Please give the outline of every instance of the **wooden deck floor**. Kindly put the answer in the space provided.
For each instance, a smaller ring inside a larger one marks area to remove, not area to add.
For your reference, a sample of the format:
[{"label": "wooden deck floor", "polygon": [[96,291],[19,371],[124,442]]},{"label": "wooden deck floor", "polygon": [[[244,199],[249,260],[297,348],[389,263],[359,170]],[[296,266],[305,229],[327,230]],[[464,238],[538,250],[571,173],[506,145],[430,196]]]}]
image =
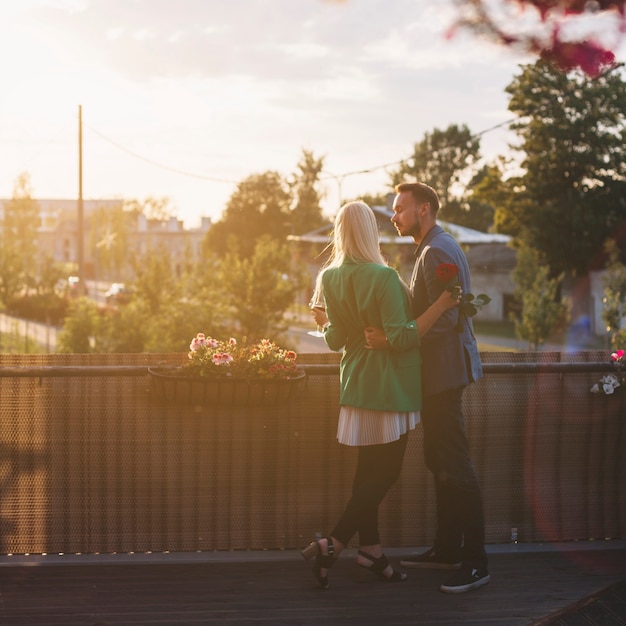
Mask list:
[{"label": "wooden deck floor", "polygon": [[[447,572],[410,570],[407,583],[386,584],[365,572],[358,576],[349,550],[332,570],[329,590],[317,589],[308,565],[297,552],[286,552],[40,557],[0,557],[0,623],[4,626],[66,626],[232,624],[311,625],[379,624],[384,625],[417,624],[437,626],[520,626],[540,623],[564,626],[595,623],[609,625],[626,624],[626,604],[615,593],[601,622],[580,614],[562,615],[550,622],[544,619],[617,583],[626,583],[626,541],[546,546],[489,547],[491,584],[467,594],[449,595],[437,591]],[[395,564],[407,550],[388,550],[388,555]]]}]

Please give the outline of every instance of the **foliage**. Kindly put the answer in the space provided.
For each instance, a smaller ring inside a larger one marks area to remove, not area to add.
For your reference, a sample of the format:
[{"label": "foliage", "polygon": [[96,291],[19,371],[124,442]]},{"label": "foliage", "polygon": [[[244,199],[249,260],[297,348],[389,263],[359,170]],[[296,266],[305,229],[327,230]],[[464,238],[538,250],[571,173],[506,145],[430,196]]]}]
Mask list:
[{"label": "foliage", "polygon": [[175,275],[173,267],[173,260],[168,250],[162,245],[155,248],[149,249],[140,256],[134,257],[131,262],[136,278],[134,285],[137,299],[142,301],[148,314],[154,316],[158,315],[169,300],[179,301],[183,295],[180,282]]},{"label": "foliage", "polygon": [[5,332],[0,332],[0,353],[5,354],[41,354],[45,352],[44,348],[34,339],[27,335],[20,333],[17,322],[15,322],[12,328],[5,328]]},{"label": "foliage", "polygon": [[247,244],[266,234],[276,240],[284,241],[290,230],[290,210],[292,199],[292,194],[285,180],[276,172],[269,171],[264,173],[250,176],[239,184],[229,200],[220,220],[214,224],[207,234],[204,244],[206,256],[216,255],[221,257],[234,252],[228,242],[231,235],[240,242],[236,255],[245,258],[251,256],[253,248]]},{"label": "foliage", "polygon": [[496,226],[496,216],[500,211],[505,213],[514,201],[515,195],[515,179],[507,176],[506,168],[510,164],[503,158],[499,158],[493,162],[485,165],[473,176],[466,190],[466,200],[457,210],[453,203],[446,208],[444,217],[451,222],[484,232],[496,231],[510,234],[504,225]]},{"label": "foliage", "polygon": [[134,261],[137,279],[133,286],[136,295],[129,304],[99,312],[75,306],[71,308],[65,322],[64,351],[80,352],[96,350],[103,352],[183,352],[188,344],[188,338],[199,326],[208,329],[212,335],[238,332],[252,340],[284,329],[284,316],[302,282],[299,271],[290,269],[290,257],[286,246],[279,246],[270,238],[260,238],[250,259],[240,259],[236,254],[222,259],[204,259],[201,265],[182,263],[175,272],[172,260],[164,250],[150,250]]},{"label": "foliage", "polygon": [[23,319],[31,320],[43,323],[57,325],[61,324],[67,313],[68,303],[67,298],[55,293],[35,293],[31,294],[26,294],[10,300],[7,309],[10,314]]},{"label": "foliage", "polygon": [[610,337],[611,346],[615,348],[619,345],[626,345],[626,327],[623,327],[626,319],[626,266],[619,260],[619,251],[614,240],[609,239],[604,246],[609,259],[606,275],[603,277],[604,291],[602,310],[602,317]]},{"label": "foliage", "polygon": [[136,353],[147,352],[147,346],[153,328],[150,322],[150,317],[142,307],[136,301],[132,301],[128,304],[117,308],[112,308],[100,312],[98,342],[98,352],[105,353]]},{"label": "foliage", "polygon": [[149,352],[182,352],[187,349],[190,338],[200,326],[213,335],[223,335],[232,324],[229,318],[230,314],[226,301],[225,289],[218,277],[218,263],[191,268],[178,277],[176,291],[179,295],[165,298],[161,304],[159,314],[155,316],[143,316],[148,322],[145,326],[146,333],[145,350]]},{"label": "foliage", "polygon": [[86,353],[101,352],[96,347],[94,339],[98,332],[100,323],[97,305],[86,297],[80,297],[70,302],[69,310],[62,329],[58,336],[57,353]]},{"label": "foliage", "polygon": [[129,235],[134,222],[136,222],[136,214],[133,208],[136,201],[130,201],[115,207],[99,208],[91,215],[89,231],[90,237],[90,245],[94,253],[95,272],[96,278],[101,279],[109,275],[114,276],[119,280],[127,280],[127,276],[129,249]]},{"label": "foliage", "polygon": [[494,208],[489,204],[473,200],[460,200],[454,199],[446,205],[439,217],[444,221],[483,232],[489,232],[492,228],[493,224]]},{"label": "foliage", "polygon": [[316,188],[324,162],[324,157],[316,159],[311,151],[303,150],[302,157],[297,166],[299,171],[293,176],[292,191],[295,197],[295,203],[290,216],[290,230],[292,234],[299,235],[309,232],[321,226],[327,222],[323,216],[320,203],[321,197]]},{"label": "foliage", "polygon": [[170,200],[166,197],[157,198],[149,196],[142,200],[135,199],[126,201],[123,208],[124,211],[136,219],[138,215],[143,214],[147,220],[151,220],[166,221],[175,216],[176,212],[175,208],[170,205]]},{"label": "foliage", "polygon": [[289,251],[286,245],[279,245],[269,237],[265,236],[260,238],[255,244],[250,258],[240,258],[236,253],[228,254],[219,261],[217,268],[218,283],[222,284],[225,291],[224,298],[230,312],[229,318],[234,322],[232,332],[246,336],[250,340],[257,340],[269,334],[286,330],[285,313],[293,301],[298,290],[305,286],[304,275],[301,269],[292,266]]},{"label": "foliage", "polygon": [[[485,0],[456,0],[459,12],[455,27],[470,30],[506,46],[514,46],[538,55],[565,71],[578,67],[589,75],[597,76],[603,68],[615,61],[613,52],[598,42],[606,39],[607,29],[612,35],[615,49],[626,30],[625,5],[624,0],[527,0],[501,0],[497,2]],[[597,20],[601,17],[614,17],[611,22]],[[573,24],[577,28],[566,28]]]},{"label": "foliage", "polygon": [[[149,250],[133,262],[137,279],[134,284],[135,296],[130,304],[116,310],[110,323],[110,330],[114,334],[110,342],[113,351],[183,352],[188,344],[188,338],[200,325],[216,334],[224,330],[224,322],[228,314],[224,299],[224,291],[217,278],[217,260],[203,260],[200,265],[187,257],[175,266],[174,261],[166,250],[160,248]],[[141,349],[137,349],[140,341]]]},{"label": "foliage", "polygon": [[264,339],[252,345],[231,338],[226,342],[208,337],[199,332],[191,341],[188,354],[189,362],[174,372],[178,375],[198,376],[212,378],[231,377],[242,378],[285,379],[293,377],[297,373],[296,360],[297,356],[295,352],[281,348],[268,339]]},{"label": "foliage", "polygon": [[68,276],[64,264],[53,260],[49,255],[43,255],[39,267],[39,271],[34,282],[35,293],[42,296],[53,295],[57,295],[59,282]]},{"label": "foliage", "polygon": [[453,191],[454,185],[460,182],[464,173],[471,169],[479,158],[479,139],[471,134],[467,126],[450,125],[446,130],[435,129],[429,133],[425,133],[424,138],[413,146],[413,154],[407,161],[402,163],[396,171],[391,173],[391,181],[392,187],[402,182],[416,180],[427,181],[429,185],[436,189],[439,195],[441,204],[444,209],[453,199]]},{"label": "foliage", "polygon": [[38,275],[29,278],[28,282],[30,286],[15,295],[9,297],[5,307],[11,314],[21,318],[50,324],[59,325],[67,313],[67,293],[59,291],[58,285],[67,274],[64,265],[53,261],[45,255],[41,261]]},{"label": "foliage", "polygon": [[363,202],[367,204],[371,207],[376,206],[387,206],[388,200],[388,194],[382,193],[376,194],[368,193],[360,194],[358,199]]},{"label": "foliage", "polygon": [[39,205],[32,197],[32,191],[29,175],[23,172],[17,179],[14,185],[12,199],[5,204],[0,227],[0,300],[5,304],[26,290],[30,285],[34,285],[37,273],[37,229],[39,225]]},{"label": "foliage", "polygon": [[518,250],[516,267],[513,273],[513,277],[516,284],[516,294],[522,306],[520,315],[514,318],[516,333],[519,338],[528,342],[532,350],[537,350],[552,333],[563,328],[569,321],[569,303],[558,301],[558,293],[560,285],[563,279],[563,275],[553,278],[549,277],[549,269],[542,260],[540,254],[534,250],[523,246]]},{"label": "foliage", "polygon": [[[459,293],[460,288],[460,284],[458,275],[460,270],[456,264],[448,263],[440,263],[437,267],[435,271],[437,279],[444,284],[444,288],[451,293]],[[481,308],[491,302],[491,298],[485,294],[480,294],[476,296],[471,293],[463,293],[459,305],[460,312],[467,317],[472,317],[476,315]]]},{"label": "foliage", "polygon": [[63,353],[108,353],[143,352],[146,338],[146,318],[143,313],[135,314],[132,304],[118,309],[99,309],[96,303],[86,297],[81,297],[70,301],[69,309],[61,331],[58,336],[58,342],[57,351]]},{"label": "foliage", "polygon": [[507,212],[506,219],[496,216],[496,221],[503,225],[527,246],[537,249],[550,267],[551,277],[566,271],[579,274],[602,266],[602,243],[617,230],[626,217],[626,88],[620,72],[612,71],[592,80],[577,71],[567,75],[542,61],[530,66],[524,66],[521,72],[505,90],[511,95],[509,109],[518,115],[518,120],[512,127],[520,137],[524,171],[516,190],[516,201],[509,201],[501,210]]}]

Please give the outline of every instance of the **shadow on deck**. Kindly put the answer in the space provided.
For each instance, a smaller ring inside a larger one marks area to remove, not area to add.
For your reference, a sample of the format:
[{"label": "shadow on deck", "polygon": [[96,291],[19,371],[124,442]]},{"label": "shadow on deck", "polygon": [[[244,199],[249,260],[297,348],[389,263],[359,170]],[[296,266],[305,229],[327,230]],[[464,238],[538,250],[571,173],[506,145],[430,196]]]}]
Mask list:
[{"label": "shadow on deck", "polygon": [[[0,557],[0,623],[7,626],[143,625],[258,624],[286,625],[413,624],[440,626],[516,626],[529,625],[572,626],[581,624],[626,625],[626,541],[600,541],[545,545],[531,544],[488,546],[492,579],[489,585],[468,593],[453,595],[440,593],[437,588],[448,572],[411,570],[407,583],[387,584],[353,566],[354,549],[346,551],[331,573],[329,590],[323,591],[316,587],[309,566],[296,551],[183,553],[165,554]],[[391,549],[387,553],[393,563],[414,550]]]}]

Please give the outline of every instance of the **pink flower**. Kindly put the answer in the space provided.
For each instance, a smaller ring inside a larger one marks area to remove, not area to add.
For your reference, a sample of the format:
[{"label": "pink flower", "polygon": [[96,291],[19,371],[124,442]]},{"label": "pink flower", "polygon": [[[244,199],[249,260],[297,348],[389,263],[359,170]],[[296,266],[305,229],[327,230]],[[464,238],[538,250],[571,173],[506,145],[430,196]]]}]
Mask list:
[{"label": "pink flower", "polygon": [[184,368],[196,375],[221,377],[228,376],[243,378],[273,378],[286,379],[290,378],[298,373],[296,362],[297,355],[294,351],[281,348],[268,339],[264,339],[253,345],[248,345],[244,339],[242,343],[232,337],[225,341],[220,341],[199,333],[191,341],[190,350],[188,354],[189,362]]},{"label": "pink flower", "polygon": [[625,352],[623,349],[621,349],[611,354],[611,359],[616,362],[618,362],[622,360],[624,356]]},{"label": "pink flower", "polygon": [[202,333],[198,333],[196,337],[193,338],[191,343],[190,346],[190,350],[195,351],[202,347],[206,346],[206,342],[205,335]]},{"label": "pink flower", "polygon": [[212,356],[212,361],[217,365],[226,365],[233,361],[233,357],[229,353],[221,352],[222,353],[217,353]]}]

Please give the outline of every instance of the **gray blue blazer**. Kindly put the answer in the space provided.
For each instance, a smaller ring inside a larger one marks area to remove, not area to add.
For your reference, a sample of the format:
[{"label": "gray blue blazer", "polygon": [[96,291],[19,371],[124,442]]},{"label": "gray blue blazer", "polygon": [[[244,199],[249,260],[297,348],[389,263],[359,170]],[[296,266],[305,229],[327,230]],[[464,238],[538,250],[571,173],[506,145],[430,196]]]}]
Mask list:
[{"label": "gray blue blazer", "polygon": [[[483,374],[481,362],[471,318],[461,315],[457,307],[446,311],[426,334],[421,339],[422,367],[422,390],[424,396],[430,396],[446,390],[465,386],[481,378]],[[435,271],[440,263],[455,263],[459,268],[459,279],[464,293],[471,293],[470,273],[465,255],[456,240],[436,224],[427,234],[416,250],[416,260],[410,284],[410,289],[413,301],[413,314],[417,318],[439,297],[445,286],[436,276]],[[462,319],[460,331],[457,327],[460,315]]]}]

